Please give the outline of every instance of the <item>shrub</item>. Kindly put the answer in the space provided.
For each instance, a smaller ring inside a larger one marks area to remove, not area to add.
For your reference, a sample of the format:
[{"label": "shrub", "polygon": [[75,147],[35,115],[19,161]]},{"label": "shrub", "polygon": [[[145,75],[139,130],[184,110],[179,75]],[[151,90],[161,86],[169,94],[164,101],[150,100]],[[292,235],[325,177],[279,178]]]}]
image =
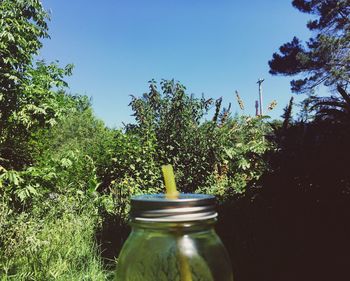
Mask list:
[{"label": "shrub", "polygon": [[197,98],[192,95],[187,95],[183,85],[173,80],[164,80],[160,83],[162,92],[158,91],[156,82],[152,80],[149,87],[150,91],[139,98],[133,97],[131,103],[137,125],[127,125],[127,132],[138,136],[140,145],[150,144],[150,147],[158,153],[151,153],[152,163],[159,165],[170,163],[175,167],[178,185],[181,191],[188,192],[205,192],[220,195],[238,192],[244,192],[247,183],[258,179],[266,167],[263,160],[263,154],[272,147],[265,137],[269,130],[264,117],[230,117],[230,105],[226,108],[221,108],[222,99],[215,100],[215,113],[211,120],[203,120],[209,111],[210,106],[214,103],[213,99]]}]

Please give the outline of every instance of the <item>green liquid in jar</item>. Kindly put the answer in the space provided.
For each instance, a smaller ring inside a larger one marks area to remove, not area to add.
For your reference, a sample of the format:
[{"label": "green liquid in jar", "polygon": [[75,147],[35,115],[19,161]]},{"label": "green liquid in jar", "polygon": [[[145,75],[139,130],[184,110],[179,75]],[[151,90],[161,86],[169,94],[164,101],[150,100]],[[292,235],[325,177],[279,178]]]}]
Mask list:
[{"label": "green liquid in jar", "polygon": [[[230,262],[226,251],[220,239],[217,235],[214,229],[215,218],[186,222],[179,222],[136,221],[131,222],[132,231],[124,245],[118,260],[116,276],[116,281],[233,281],[233,277]],[[184,274],[183,270],[190,271]]]}]

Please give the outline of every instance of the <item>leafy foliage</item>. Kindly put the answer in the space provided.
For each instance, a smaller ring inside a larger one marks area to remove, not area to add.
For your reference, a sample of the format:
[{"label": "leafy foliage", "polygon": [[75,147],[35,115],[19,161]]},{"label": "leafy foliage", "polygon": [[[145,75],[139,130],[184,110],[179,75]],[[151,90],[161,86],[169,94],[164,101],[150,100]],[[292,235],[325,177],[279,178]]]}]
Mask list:
[{"label": "leafy foliage", "polygon": [[[1,16],[0,25],[0,42],[0,113],[0,129],[1,139],[0,137],[1,150],[0,157],[5,158],[12,158],[7,154],[11,153],[8,142],[18,133],[14,130],[13,115],[21,111],[22,103],[22,91],[28,81],[28,70],[31,66],[33,56],[37,53],[42,44],[39,39],[48,37],[46,20],[48,15],[43,9],[39,1],[1,1],[0,6],[0,12]],[[29,111],[37,111],[35,107]]]},{"label": "leafy foliage", "polygon": [[[105,280],[107,275],[104,273],[94,240],[95,229],[99,225],[98,208],[100,201],[96,192],[99,182],[97,174],[103,172],[103,154],[99,154],[98,148],[104,150],[105,144],[109,142],[108,132],[103,123],[96,120],[91,111],[90,106],[85,97],[76,97],[66,94],[67,86],[64,77],[71,74],[72,68],[71,64],[62,69],[57,63],[46,64],[42,61],[35,62],[34,57],[42,45],[41,39],[48,37],[47,28],[48,17],[40,2],[36,0],[24,1],[20,0],[10,1],[0,1],[0,157],[0,249],[2,253],[0,260],[0,272],[1,280]],[[102,142],[94,142],[103,135]],[[58,138],[62,135],[67,139]]]},{"label": "leafy foliage", "polygon": [[264,166],[257,163],[269,146],[264,141],[264,135],[267,131],[262,118],[250,118],[234,119],[230,118],[230,104],[228,108],[221,108],[222,99],[215,100],[215,113],[210,121],[203,119],[209,113],[210,106],[214,104],[214,99],[199,99],[185,93],[186,88],[181,84],[172,80],[164,80],[160,83],[162,92],[158,91],[157,85],[153,79],[150,83],[150,91],[139,98],[133,97],[131,104],[137,124],[136,126],[129,125],[126,130],[139,136],[145,146],[152,144],[157,152],[153,154],[153,162],[160,164],[169,163],[173,164],[177,173],[177,179],[180,190],[188,192],[200,191],[216,192],[214,186],[224,178],[227,182],[225,190],[230,186],[236,192],[242,192],[247,182],[256,178]]},{"label": "leafy foliage", "polygon": [[321,97],[311,96],[303,102],[308,104],[308,112],[315,112],[315,120],[328,120],[332,122],[348,123],[350,119],[350,95],[338,84],[337,89],[338,95],[332,95],[329,97]]},{"label": "leafy foliage", "polygon": [[210,148],[212,145],[209,140],[205,135],[206,130],[211,131],[210,125],[205,129],[200,127],[200,123],[201,119],[208,110],[212,100],[196,99],[193,95],[189,96],[185,94],[185,87],[179,83],[172,80],[164,80],[160,83],[162,92],[158,91],[155,81],[150,81],[150,91],[139,98],[133,97],[131,104],[138,125],[128,130],[139,135],[145,145],[149,143],[153,143],[157,151],[154,161],[160,166],[165,163],[170,163],[174,165],[177,172],[177,180],[182,191],[193,191],[196,186],[203,184],[203,179],[195,177],[204,177],[213,169],[207,161],[208,155],[212,155]]},{"label": "leafy foliage", "polygon": [[0,84],[2,96],[1,102],[1,107],[9,109],[2,113],[2,121],[7,119],[16,105],[16,100],[17,92],[21,87],[21,82],[26,80],[27,70],[31,65],[33,57],[42,46],[40,39],[48,37],[48,28],[47,23],[48,15],[43,8],[39,0],[19,1],[3,0],[0,4],[0,9],[1,19],[0,23],[1,29],[0,36],[1,40],[0,47]]},{"label": "leafy foliage", "polygon": [[66,94],[64,90],[67,86],[64,77],[71,74],[73,65],[68,65],[64,68],[60,68],[57,63],[46,64],[42,61],[34,62],[34,57],[42,46],[41,39],[48,37],[47,21],[49,17],[38,0],[24,1],[5,1],[0,2],[0,12],[1,16],[0,25],[0,111],[0,165],[8,169],[22,169],[33,161],[29,151],[29,141],[33,133],[37,130],[55,125],[59,119],[71,109],[77,106],[75,99]]}]

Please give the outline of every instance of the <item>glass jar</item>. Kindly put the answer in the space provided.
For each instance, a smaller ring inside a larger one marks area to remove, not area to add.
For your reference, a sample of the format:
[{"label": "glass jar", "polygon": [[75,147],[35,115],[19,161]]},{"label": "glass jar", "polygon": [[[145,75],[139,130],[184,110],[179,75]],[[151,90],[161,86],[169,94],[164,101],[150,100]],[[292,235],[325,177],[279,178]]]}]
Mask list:
[{"label": "glass jar", "polygon": [[209,195],[193,194],[181,194],[178,199],[166,199],[163,194],[135,196],[131,201],[131,221],[132,231],[122,249],[118,260],[116,276],[116,281],[233,281],[233,276],[228,255],[220,239],[213,228],[217,217],[215,209],[215,198]]}]

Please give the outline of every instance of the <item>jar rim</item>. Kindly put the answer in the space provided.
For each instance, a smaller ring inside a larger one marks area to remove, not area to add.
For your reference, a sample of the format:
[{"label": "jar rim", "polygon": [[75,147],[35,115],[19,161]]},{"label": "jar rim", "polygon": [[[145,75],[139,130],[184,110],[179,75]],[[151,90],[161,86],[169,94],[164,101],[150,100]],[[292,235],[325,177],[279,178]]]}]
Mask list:
[{"label": "jar rim", "polygon": [[167,199],[165,194],[153,194],[134,196],[131,199],[131,219],[135,221],[152,222],[184,222],[205,220],[212,219],[217,217],[217,213],[215,210],[215,205],[216,201],[214,196],[203,194],[188,194],[182,193],[175,199]]}]

